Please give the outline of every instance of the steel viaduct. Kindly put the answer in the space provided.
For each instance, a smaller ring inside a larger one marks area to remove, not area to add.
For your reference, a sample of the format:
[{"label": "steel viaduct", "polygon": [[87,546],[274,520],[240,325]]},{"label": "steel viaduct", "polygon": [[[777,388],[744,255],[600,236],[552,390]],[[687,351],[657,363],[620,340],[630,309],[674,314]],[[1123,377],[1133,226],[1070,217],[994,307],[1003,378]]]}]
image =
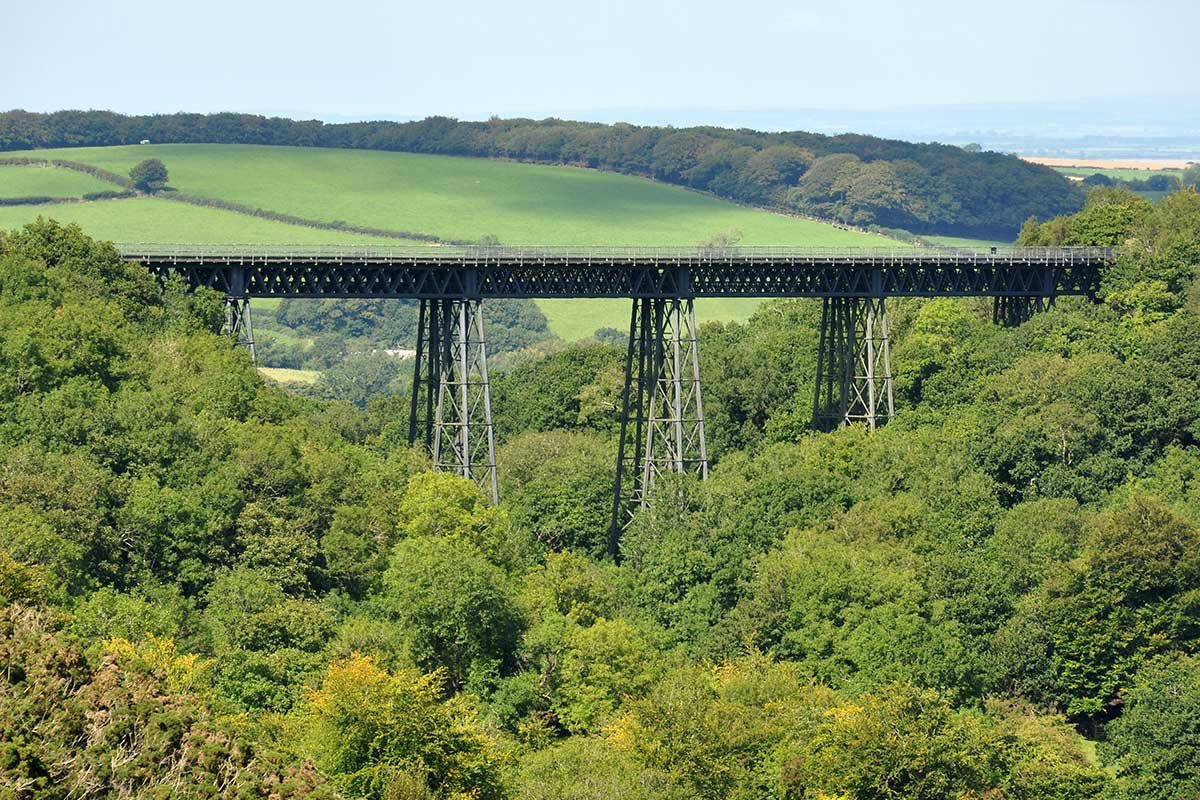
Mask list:
[{"label": "steel viaduct", "polygon": [[474,479],[494,503],[499,500],[482,302],[490,298],[630,298],[631,311],[609,548],[614,555],[631,514],[646,504],[656,478],[669,471],[707,477],[708,462],[693,300],[708,297],[809,297],[823,300],[813,418],[815,426],[826,429],[857,422],[873,428],[893,416],[893,396],[886,300],[893,297],[992,297],[995,323],[1016,326],[1064,295],[1094,298],[1113,251],[1104,248],[844,249],[752,247],[722,248],[592,248],[461,246],[282,246],[118,245],[124,259],[144,265],[163,280],[177,275],[190,291],[205,286],[227,296],[227,331],[254,355],[250,298],[404,298],[421,300],[409,424],[409,443],[421,442],[437,467]]}]

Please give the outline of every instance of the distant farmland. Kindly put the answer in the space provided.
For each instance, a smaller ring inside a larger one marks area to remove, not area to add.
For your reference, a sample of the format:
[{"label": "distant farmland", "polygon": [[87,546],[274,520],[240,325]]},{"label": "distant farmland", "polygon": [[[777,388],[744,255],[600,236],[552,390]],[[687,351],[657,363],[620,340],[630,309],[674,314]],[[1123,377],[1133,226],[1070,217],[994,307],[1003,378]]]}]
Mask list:
[{"label": "distant farmland", "polygon": [[84,194],[114,190],[118,187],[89,175],[63,168],[39,166],[0,165],[0,198],[12,198],[38,196],[56,198],[81,198]]},{"label": "distant farmland", "polygon": [[171,186],[187,194],[242,204],[329,223],[339,221],[397,231],[414,232],[446,239],[473,241],[493,235],[506,244],[617,245],[692,244],[731,228],[742,230],[745,244],[800,244],[834,246],[887,245],[888,240],[824,223],[741,207],[703,194],[645,179],[590,170],[478,159],[366,151],[238,145],[152,145],[35,151],[27,155],[75,160],[123,174],[144,157],[160,157],[169,168]]},{"label": "distant farmland", "polygon": [[[218,203],[232,203],[324,223],[341,223],[461,242],[493,237],[505,244],[606,245],[691,245],[730,231],[740,232],[742,245],[905,246],[894,240],[824,223],[739,206],[710,196],[644,179],[577,168],[534,165],[478,159],[364,151],[237,145],[148,145],[35,151],[7,155],[67,159],[123,174],[144,157],[161,157],[170,171],[170,185],[180,193]],[[93,236],[120,241],[279,243],[396,243],[400,241],[294,224],[161,198],[144,198],[36,206],[0,207],[0,228],[12,228],[42,215],[80,224]],[[627,326],[625,304],[612,301],[562,300],[539,302],[557,335],[570,340],[588,336],[599,326]],[[0,196],[12,195],[6,184],[20,174],[20,194],[41,194],[36,177],[84,179],[72,192],[110,186],[68,170],[0,166]],[[758,303],[745,300],[708,300],[696,310],[703,319],[744,320]]]},{"label": "distant farmland", "polygon": [[1194,161],[1183,159],[1155,159],[1145,158],[1123,159],[1051,157],[1023,156],[1023,160],[1059,169],[1066,168],[1091,169],[1093,172],[1111,170],[1130,170],[1144,177],[1146,172],[1167,171],[1181,171]]}]

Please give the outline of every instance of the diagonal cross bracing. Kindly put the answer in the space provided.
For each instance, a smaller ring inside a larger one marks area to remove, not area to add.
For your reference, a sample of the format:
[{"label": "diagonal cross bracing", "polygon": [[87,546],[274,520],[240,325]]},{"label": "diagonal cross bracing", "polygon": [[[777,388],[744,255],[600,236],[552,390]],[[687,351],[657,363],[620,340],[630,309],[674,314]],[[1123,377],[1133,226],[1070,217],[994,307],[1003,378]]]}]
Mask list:
[{"label": "diagonal cross bracing", "polygon": [[410,410],[409,443],[415,444],[420,441],[437,469],[461,475],[474,481],[493,504],[499,501],[495,453],[495,441],[482,302],[477,300],[422,300],[419,314],[418,337]]},{"label": "diagonal cross bracing", "polygon": [[647,506],[656,482],[668,473],[697,475],[701,479],[707,478],[709,466],[705,431],[694,308],[692,299],[668,298],[634,299],[631,315],[629,344],[625,362],[625,383],[618,449],[618,462],[609,539],[610,554],[617,557],[620,537],[636,511]]},{"label": "diagonal cross bracing", "polygon": [[845,424],[862,423],[872,430],[890,420],[894,413],[894,401],[886,302],[881,298],[828,298],[823,301],[812,425],[821,430],[830,430]]}]

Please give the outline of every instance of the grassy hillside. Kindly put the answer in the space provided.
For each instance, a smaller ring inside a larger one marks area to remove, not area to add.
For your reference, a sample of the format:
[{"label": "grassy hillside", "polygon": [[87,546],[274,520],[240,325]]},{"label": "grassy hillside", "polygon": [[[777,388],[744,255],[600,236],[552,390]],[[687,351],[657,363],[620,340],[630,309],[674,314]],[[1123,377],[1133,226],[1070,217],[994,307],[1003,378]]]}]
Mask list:
[{"label": "grassy hillside", "polygon": [[[76,160],[122,174],[143,158],[159,157],[168,165],[171,186],[188,194],[234,202],[324,222],[342,221],[357,225],[472,241],[491,235],[506,244],[611,245],[693,245],[723,231],[740,230],[743,245],[901,246],[893,240],[813,221],[742,207],[702,194],[648,180],[592,170],[451,157],[348,150],[230,145],[148,145],[35,151],[38,157]],[[160,199],[142,199],[59,206],[0,208],[0,227],[13,227],[43,215],[78,223],[94,236],[119,241],[284,243],[391,242],[364,236],[279,223],[222,210],[197,207]],[[568,340],[586,337],[602,326],[627,326],[625,301],[567,300],[539,302],[555,334]],[[751,300],[709,300],[697,305],[700,319],[737,320],[746,319],[758,303]],[[34,184],[22,191],[42,195]],[[59,170],[28,170],[48,174]]]},{"label": "grassy hillside", "polygon": [[1074,167],[1053,167],[1057,171],[1068,176],[1086,178],[1098,173],[1115,180],[1143,180],[1160,175],[1181,177],[1184,170],[1176,169],[1156,169],[1112,168]]},{"label": "grassy hillside", "polygon": [[123,174],[144,157],[161,157],[170,171],[170,184],[183,192],[231,201],[328,222],[343,221],[366,226],[423,233],[449,239],[474,240],[486,235],[496,235],[505,244],[565,244],[688,245],[733,227],[743,231],[745,244],[879,246],[887,241],[827,224],[744,208],[702,194],[643,179],[569,167],[555,167],[466,158],[347,150],[231,145],[150,145],[41,151],[37,154],[80,161]]},{"label": "grassy hillside", "polygon": [[921,238],[928,244],[940,247],[950,247],[968,249],[985,249],[995,246],[1000,247],[1011,246],[1012,242],[956,237],[927,235]]},{"label": "grassy hillside", "polygon": [[170,144],[268,145],[516,160],[546,165],[590,167],[629,176],[650,176],[665,183],[708,192],[718,198],[831,220],[946,235],[1013,238],[1028,217],[1046,218],[1079,210],[1085,192],[1050,168],[995,152],[971,153],[959,147],[935,143],[914,143],[853,134],[830,136],[797,131],[771,133],[706,126],[684,128],[593,123],[555,119],[499,119],[469,121],[438,117],[404,123],[381,121],[334,124],[228,113],[131,116],[95,111],[67,111],[48,114],[0,112],[0,149],[127,146],[140,141]]},{"label": "grassy hillside", "polygon": [[86,193],[110,191],[118,187],[86,174],[62,168],[24,165],[0,165],[0,197],[4,198],[38,196],[43,197],[66,198],[79,197]]},{"label": "grassy hillside", "polygon": [[259,372],[265,376],[277,382],[310,385],[316,382],[320,375],[318,371],[295,369],[260,367]]},{"label": "grassy hillside", "polygon": [[321,244],[385,242],[396,245],[396,240],[383,240],[341,232],[287,225],[223,210],[193,206],[158,198],[141,197],[128,199],[49,205],[0,207],[0,229],[11,229],[35,220],[39,216],[54,218],[64,223],[77,223],[90,235],[96,238],[121,242],[268,243]]}]

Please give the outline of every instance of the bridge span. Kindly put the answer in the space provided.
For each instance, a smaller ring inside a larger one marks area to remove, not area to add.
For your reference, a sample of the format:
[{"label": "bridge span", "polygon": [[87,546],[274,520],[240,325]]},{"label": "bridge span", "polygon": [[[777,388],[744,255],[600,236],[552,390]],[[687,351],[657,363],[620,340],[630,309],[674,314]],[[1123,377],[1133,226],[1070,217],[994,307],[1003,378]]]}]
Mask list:
[{"label": "bridge span", "polygon": [[823,297],[936,296],[1028,296],[1091,295],[1098,289],[1098,268],[1112,257],[1107,248],[995,248],[989,251],[943,248],[836,249],[820,248],[748,247],[725,248],[607,247],[391,246],[121,245],[122,255],[160,274],[179,274],[190,287],[206,286],[234,297],[385,298],[453,299],[587,297]]},{"label": "bridge span", "polygon": [[124,259],[141,264],[163,279],[179,278],[190,291],[205,287],[227,296],[227,330],[254,355],[250,298],[404,298],[421,300],[409,425],[409,443],[422,442],[436,467],[472,478],[497,503],[498,490],[483,305],[488,298],[627,298],[632,301],[609,550],[616,556],[620,535],[635,511],[647,503],[656,478],[668,472],[708,475],[694,300],[709,297],[809,297],[823,300],[813,421],[820,429],[858,422],[873,428],[889,420],[894,410],[886,300],[892,297],[992,297],[995,323],[1016,326],[1063,296],[1096,297],[1104,267],[1114,259],[1108,248],[929,248],[847,249],[772,247],[669,247],[315,246],[118,244]]}]

